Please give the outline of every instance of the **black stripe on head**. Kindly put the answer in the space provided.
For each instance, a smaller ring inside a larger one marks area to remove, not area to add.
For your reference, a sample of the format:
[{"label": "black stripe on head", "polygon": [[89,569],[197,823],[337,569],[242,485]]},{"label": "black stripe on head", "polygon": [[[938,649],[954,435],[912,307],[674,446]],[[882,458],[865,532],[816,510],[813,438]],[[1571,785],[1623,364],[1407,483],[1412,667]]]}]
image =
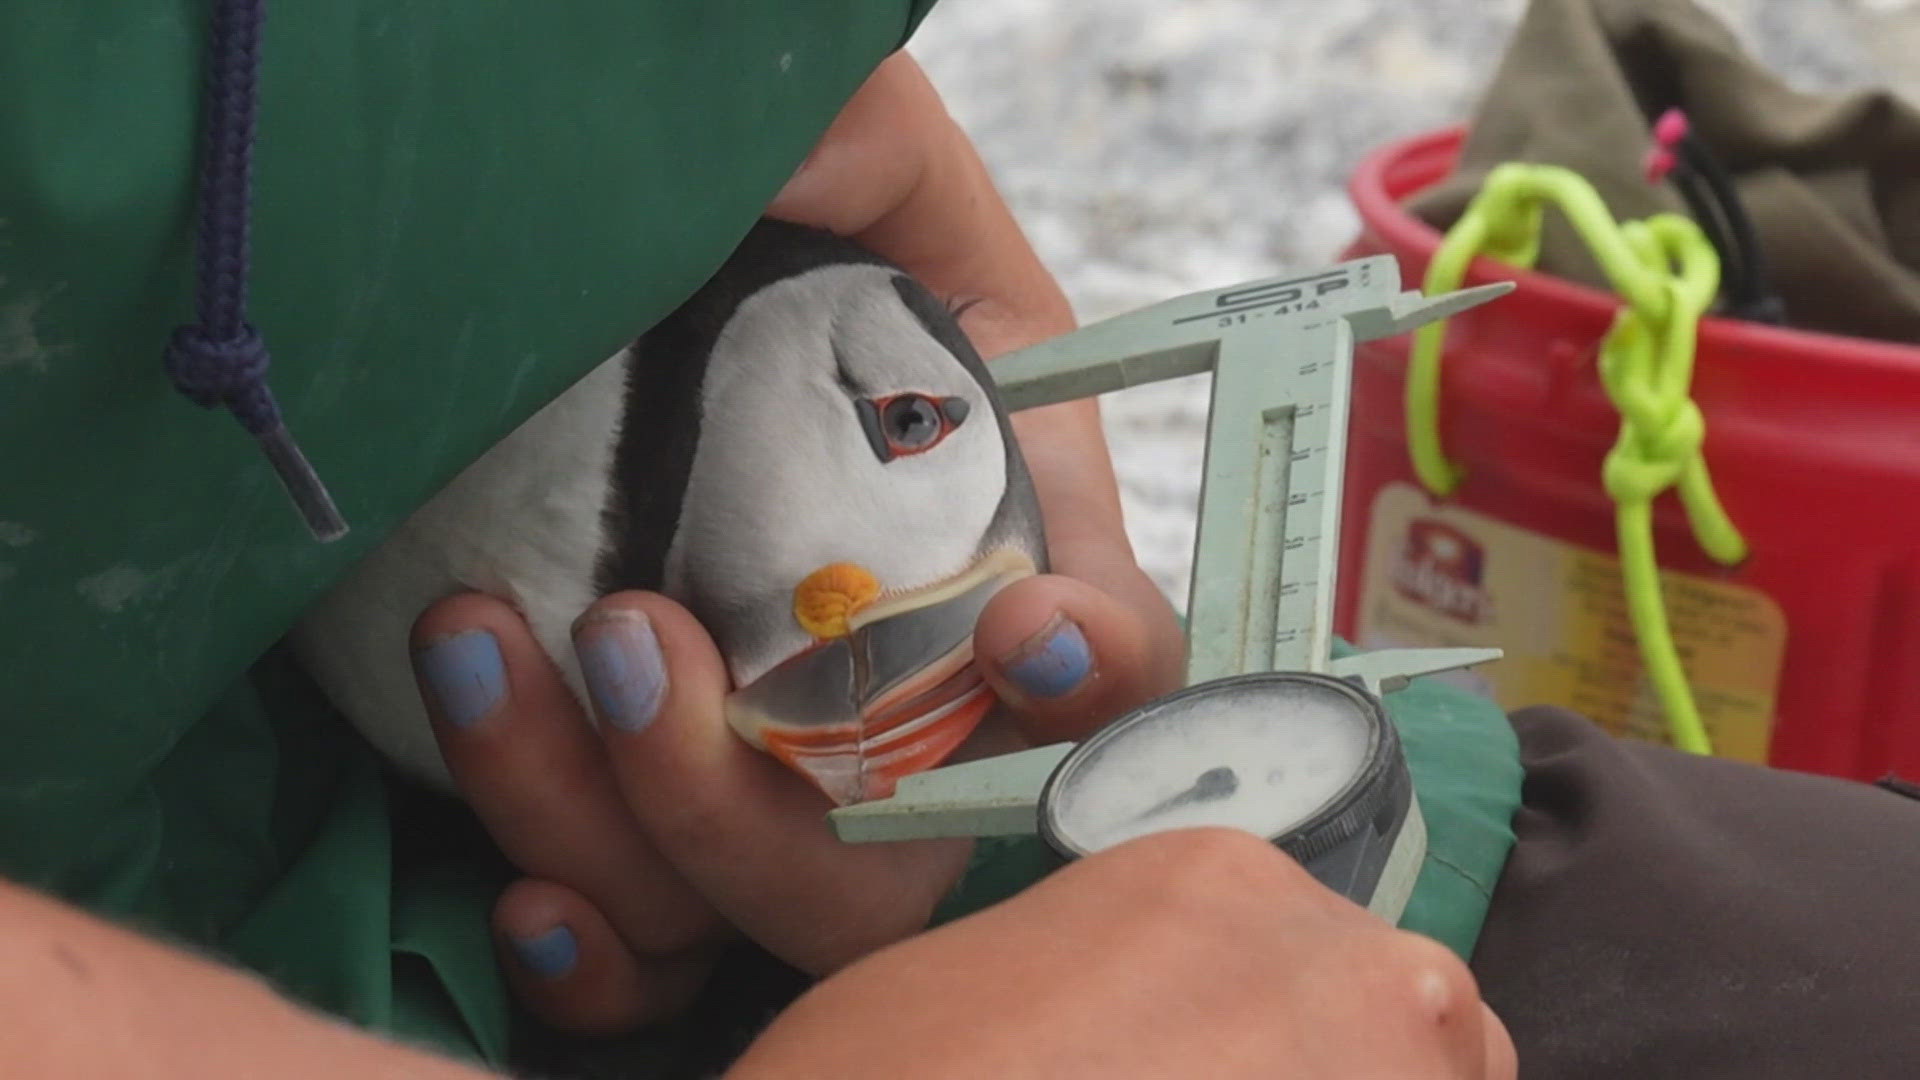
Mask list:
[{"label": "black stripe on head", "polygon": [[666,554],[677,529],[699,435],[702,386],[714,343],[743,302],[770,285],[825,265],[875,265],[897,270],[890,262],[828,231],[763,218],[705,284],[628,349],[624,411],[613,464],[610,500],[603,514],[607,539],[596,582],[599,592],[662,588]]},{"label": "black stripe on head", "polygon": [[985,367],[973,345],[961,330],[954,313],[949,311],[933,294],[917,281],[905,275],[898,275],[893,278],[893,285],[902,302],[931,337],[951,353],[991,390],[991,379],[985,379]]}]

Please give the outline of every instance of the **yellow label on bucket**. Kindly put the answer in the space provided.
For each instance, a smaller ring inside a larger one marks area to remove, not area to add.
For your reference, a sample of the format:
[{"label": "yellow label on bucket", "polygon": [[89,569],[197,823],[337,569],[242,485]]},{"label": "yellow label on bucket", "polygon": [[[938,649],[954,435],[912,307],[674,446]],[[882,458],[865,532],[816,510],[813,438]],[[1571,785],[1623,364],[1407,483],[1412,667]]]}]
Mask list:
[{"label": "yellow label on bucket", "polygon": [[[1394,482],[1375,497],[1365,556],[1355,642],[1360,648],[1492,646],[1506,650],[1503,660],[1452,676],[1511,710],[1534,705],[1558,705],[1586,716],[1614,734],[1671,744],[1667,725],[1643,666],[1622,590],[1617,559],[1460,508],[1435,504],[1415,485]],[[1762,763],[1767,757],[1787,624],[1776,602],[1760,591],[1727,581],[1662,570],[1661,587],[1672,633],[1717,756]]]}]

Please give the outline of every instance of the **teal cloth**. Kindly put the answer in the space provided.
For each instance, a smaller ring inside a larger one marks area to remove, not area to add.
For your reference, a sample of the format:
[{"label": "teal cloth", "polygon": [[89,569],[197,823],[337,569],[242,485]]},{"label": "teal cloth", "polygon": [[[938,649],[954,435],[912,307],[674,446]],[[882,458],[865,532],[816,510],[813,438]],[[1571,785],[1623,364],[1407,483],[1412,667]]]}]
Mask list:
[{"label": "teal cloth", "polygon": [[250,316],[274,355],[269,379],[293,430],[354,528],[339,544],[313,543],[256,448],[229,415],[197,409],[169,386],[160,358],[171,329],[192,318],[195,169],[209,12],[208,0],[0,0],[0,545],[0,876],[260,972],[298,999],[355,1023],[498,1065],[509,1051],[511,1009],[485,924],[506,870],[458,808],[425,807],[447,826],[416,831],[420,806],[273,646],[302,610],[456,473],[690,293],[725,258],[867,75],[913,31],[929,0],[633,0],[585,2],[343,0],[270,6],[262,43]]}]

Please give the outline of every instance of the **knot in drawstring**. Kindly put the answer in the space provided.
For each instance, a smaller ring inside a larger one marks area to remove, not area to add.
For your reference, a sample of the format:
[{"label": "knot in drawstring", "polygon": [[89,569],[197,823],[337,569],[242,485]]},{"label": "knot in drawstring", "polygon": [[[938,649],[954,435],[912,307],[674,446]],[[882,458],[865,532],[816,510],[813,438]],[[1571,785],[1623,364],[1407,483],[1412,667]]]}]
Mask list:
[{"label": "knot in drawstring", "polygon": [[166,346],[164,366],[175,389],[198,405],[209,408],[226,404],[249,433],[259,436],[280,422],[280,411],[264,379],[271,360],[262,339],[252,326],[244,326],[239,336],[222,339],[213,338],[204,327],[195,325],[177,328]]}]

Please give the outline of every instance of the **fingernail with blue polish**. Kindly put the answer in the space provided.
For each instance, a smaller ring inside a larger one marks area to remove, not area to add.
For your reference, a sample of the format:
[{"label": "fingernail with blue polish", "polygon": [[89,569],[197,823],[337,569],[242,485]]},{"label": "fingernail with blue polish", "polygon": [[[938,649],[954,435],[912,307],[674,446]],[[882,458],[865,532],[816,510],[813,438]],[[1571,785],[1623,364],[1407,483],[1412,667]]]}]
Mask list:
[{"label": "fingernail with blue polish", "polygon": [[469,630],[435,642],[419,650],[414,657],[423,681],[445,719],[454,726],[469,727],[488,716],[503,699],[507,685],[504,661],[496,639],[486,630]]},{"label": "fingernail with blue polish", "polygon": [[594,710],[601,720],[624,731],[637,732],[649,726],[657,716],[667,689],[667,670],[658,642],[648,619],[638,612],[620,611],[597,616],[585,622],[575,635],[575,648]]},{"label": "fingernail with blue polish", "polygon": [[1058,698],[1070,694],[1084,682],[1092,670],[1093,660],[1089,644],[1078,626],[1064,616],[1056,616],[1048,627],[1003,659],[1002,664],[1006,676],[1025,693],[1034,698]]},{"label": "fingernail with blue polish", "polygon": [[565,976],[574,968],[578,957],[577,941],[568,926],[560,925],[542,934],[531,937],[513,937],[509,940],[521,964],[530,971],[544,978],[553,979]]}]

